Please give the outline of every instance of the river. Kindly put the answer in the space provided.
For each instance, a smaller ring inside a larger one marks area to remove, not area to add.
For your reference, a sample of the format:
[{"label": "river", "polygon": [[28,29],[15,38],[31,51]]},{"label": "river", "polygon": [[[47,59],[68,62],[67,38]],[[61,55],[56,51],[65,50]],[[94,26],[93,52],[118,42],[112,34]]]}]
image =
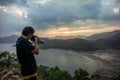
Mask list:
[{"label": "river", "polygon": [[[37,61],[37,65],[44,65],[52,67],[57,66],[61,68],[62,70],[66,70],[70,72],[71,73],[72,73],[79,68],[81,68],[85,69],[89,72],[93,72],[97,70],[98,69],[103,67],[103,64],[99,61],[93,59],[87,56],[83,55],[81,55],[80,51],[79,53],[74,51],[67,50],[53,49],[41,49],[39,55],[35,56]],[[11,53],[15,53],[16,55],[16,48],[12,46],[15,44],[8,43],[10,44],[6,43],[2,43],[1,45],[0,43],[0,52],[5,51],[9,51]]]}]

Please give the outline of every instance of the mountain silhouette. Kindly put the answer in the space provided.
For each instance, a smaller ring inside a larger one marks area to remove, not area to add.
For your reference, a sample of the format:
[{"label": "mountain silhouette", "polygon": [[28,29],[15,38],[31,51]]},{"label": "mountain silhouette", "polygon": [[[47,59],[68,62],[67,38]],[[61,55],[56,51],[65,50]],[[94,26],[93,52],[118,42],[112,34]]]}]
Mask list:
[{"label": "mountain silhouette", "polygon": [[86,38],[88,40],[95,40],[102,39],[106,39],[120,33],[120,30],[114,30],[116,31],[108,32],[100,33],[94,34]]},{"label": "mountain silhouette", "polygon": [[[102,33],[96,34],[93,35],[88,37],[85,39],[78,38],[74,37],[75,38],[71,37],[73,38],[70,37],[66,39],[67,38],[62,39],[64,38],[60,39],[52,38],[53,39],[49,38],[41,38],[44,42],[45,43],[40,45],[42,49],[47,49],[51,48],[60,49],[72,50],[77,51],[91,51],[95,50],[108,49],[120,49],[120,30],[114,30],[116,31]],[[17,35],[11,35],[11,36],[0,38],[0,43],[15,43],[18,37]]]}]

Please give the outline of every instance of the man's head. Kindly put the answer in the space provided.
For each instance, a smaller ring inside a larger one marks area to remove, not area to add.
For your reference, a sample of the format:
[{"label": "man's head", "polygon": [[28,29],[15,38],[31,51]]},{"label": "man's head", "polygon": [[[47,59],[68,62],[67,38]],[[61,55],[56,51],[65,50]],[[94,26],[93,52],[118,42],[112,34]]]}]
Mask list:
[{"label": "man's head", "polygon": [[35,31],[34,30],[31,26],[27,26],[23,29],[22,34],[23,35],[28,39],[31,39]]}]

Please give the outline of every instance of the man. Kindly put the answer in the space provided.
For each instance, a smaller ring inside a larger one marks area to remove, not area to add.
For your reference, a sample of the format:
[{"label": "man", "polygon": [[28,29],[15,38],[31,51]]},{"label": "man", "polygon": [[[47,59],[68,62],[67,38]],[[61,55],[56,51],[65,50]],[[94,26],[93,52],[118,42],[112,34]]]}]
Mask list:
[{"label": "man", "polygon": [[36,74],[37,68],[36,61],[34,55],[34,54],[38,54],[39,52],[39,45],[38,40],[39,40],[36,36],[35,38],[35,42],[34,40],[35,44],[34,47],[30,41],[29,41],[33,36],[34,32],[35,32],[33,28],[29,26],[28,26],[23,29],[21,37],[20,36],[16,42],[16,48],[17,56],[18,60],[21,65],[21,75],[22,75],[24,80],[37,80],[37,72]]}]

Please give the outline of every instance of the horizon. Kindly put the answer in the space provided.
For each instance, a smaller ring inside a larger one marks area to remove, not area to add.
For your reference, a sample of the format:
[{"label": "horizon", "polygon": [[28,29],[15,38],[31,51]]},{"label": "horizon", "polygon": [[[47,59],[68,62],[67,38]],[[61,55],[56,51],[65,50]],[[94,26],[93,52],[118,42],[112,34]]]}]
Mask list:
[{"label": "horizon", "polygon": [[[62,35],[64,36],[60,36],[48,37],[44,37],[37,35],[38,37],[43,38],[52,38],[50,39],[55,38],[66,38],[75,37],[84,38],[89,37],[93,35],[106,33],[117,31],[120,31],[120,30],[114,30],[110,31],[107,31],[98,33],[94,33],[88,36],[80,35],[70,36],[66,36]],[[22,35],[13,34],[12,35],[0,37],[1,38],[9,37],[14,36],[18,36],[18,37]]]},{"label": "horizon", "polygon": [[32,26],[35,30],[36,31],[35,35],[39,35],[39,37],[47,37],[66,36],[79,36],[77,35],[84,36],[89,36],[93,34],[99,33],[108,32],[116,30],[120,30],[120,1],[118,0],[72,0],[68,1],[64,0],[17,0],[10,0],[12,1],[7,0],[3,0],[1,1],[0,2],[0,37],[8,36],[13,35],[21,35],[21,33],[22,29],[26,26]]}]

